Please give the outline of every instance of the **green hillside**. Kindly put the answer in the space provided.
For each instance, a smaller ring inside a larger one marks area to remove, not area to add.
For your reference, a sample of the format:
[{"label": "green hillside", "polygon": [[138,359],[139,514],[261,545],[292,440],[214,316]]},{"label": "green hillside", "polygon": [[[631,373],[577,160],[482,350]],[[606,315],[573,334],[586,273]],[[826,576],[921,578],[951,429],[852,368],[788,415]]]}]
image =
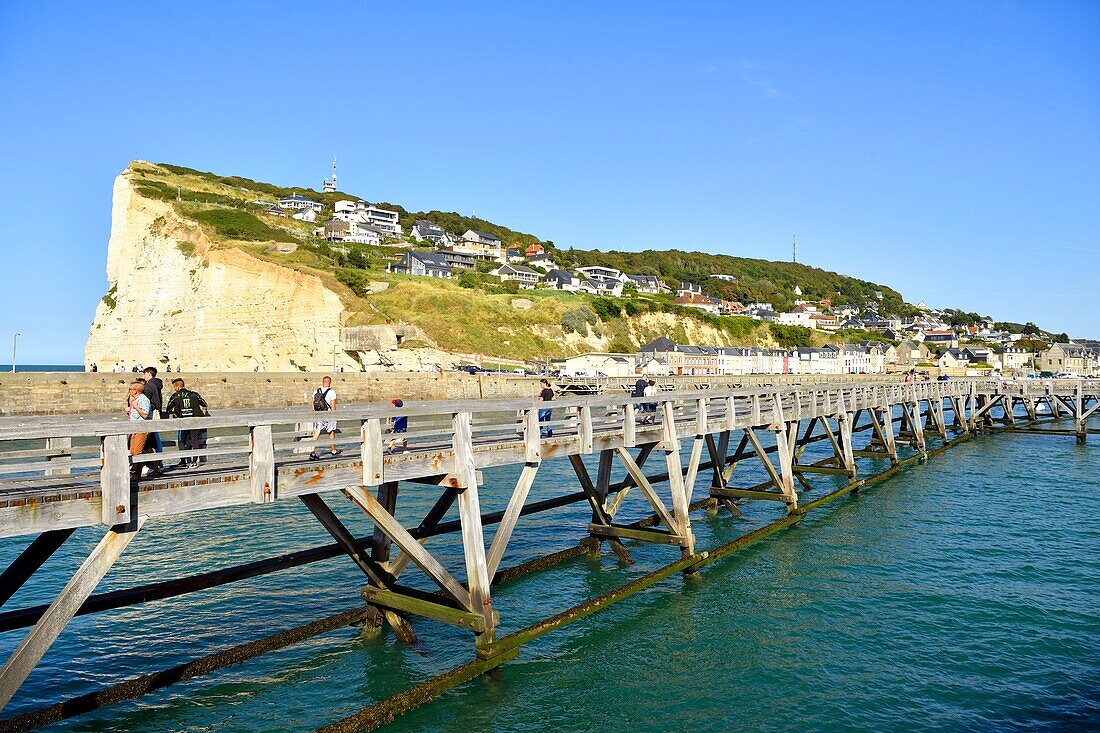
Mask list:
[{"label": "green hillside", "polygon": [[[408,243],[391,240],[385,247],[342,243],[338,248],[311,235],[317,225],[266,215],[262,203],[295,193],[322,202],[329,213],[337,200],[360,198],[344,192],[322,193],[309,188],[282,187],[237,176],[224,176],[175,165],[136,162],[131,165],[135,190],[145,196],[170,202],[178,213],[202,226],[216,243],[243,249],[260,258],[317,275],[341,296],[350,314],[349,325],[395,322],[414,323],[440,348],[516,357],[556,356],[590,348],[596,342],[609,349],[633,348],[658,335],[670,335],[686,342],[690,328],[709,327],[731,344],[797,346],[866,339],[866,332],[843,332],[829,336],[803,328],[771,326],[748,318],[718,317],[674,305],[671,296],[628,293],[618,300],[547,291],[521,291],[486,274],[489,266],[463,273],[450,283],[385,273],[385,267]],[[791,306],[796,285],[810,299],[829,298],[835,305],[876,303],[883,313],[908,313],[911,309],[896,291],[885,286],[798,264],[676,250],[633,252],[563,249],[542,241],[564,266],[606,265],[635,274],[657,275],[673,289],[681,280],[700,284],[705,293],[743,302],[769,302],[781,310]],[[416,219],[427,219],[457,235],[471,228],[492,233],[508,245],[519,246],[540,242],[539,237],[484,220],[441,211],[411,212],[394,203],[374,202],[400,213],[400,223],[406,233]],[[516,295],[532,302],[531,308],[510,305]],[[734,282],[710,277],[717,274],[734,276]],[[276,243],[297,243],[292,251]],[[665,320],[652,314],[671,314]]]}]

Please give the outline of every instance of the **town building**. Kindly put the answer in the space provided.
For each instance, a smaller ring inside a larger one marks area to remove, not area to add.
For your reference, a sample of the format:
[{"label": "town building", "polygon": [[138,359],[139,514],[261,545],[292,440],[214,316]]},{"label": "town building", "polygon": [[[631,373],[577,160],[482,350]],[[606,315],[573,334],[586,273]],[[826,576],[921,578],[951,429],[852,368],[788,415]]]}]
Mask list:
[{"label": "town building", "polygon": [[354,224],[362,224],[370,226],[382,233],[384,237],[399,238],[403,231],[399,223],[399,212],[382,208],[363,201],[339,200],[334,205],[334,218]]},{"label": "town building", "polygon": [[694,283],[686,282],[681,282],[678,287],[676,293],[676,297],[689,297],[693,295],[701,295],[702,291],[701,286]]},{"label": "town building", "polygon": [[912,336],[912,340],[922,342],[930,347],[945,348],[958,348],[959,344],[958,338],[953,330],[947,329],[941,330],[921,330]]},{"label": "town building", "polygon": [[1039,370],[1055,373],[1072,373],[1081,376],[1091,376],[1095,374],[1100,374],[1100,352],[1084,345],[1069,343],[1055,343],[1049,348],[1039,354]]},{"label": "town building", "polygon": [[439,250],[439,254],[443,255],[445,262],[453,269],[475,269],[478,261],[478,259],[472,255],[448,249]]},{"label": "town building", "polygon": [[539,279],[542,286],[551,289],[572,292],[576,292],[579,287],[579,279],[571,273],[565,270],[557,269],[551,269]]},{"label": "town building", "polygon": [[598,281],[610,281],[617,282],[621,284],[625,282],[627,278],[622,272],[614,268],[599,266],[588,266],[575,269],[580,278]]},{"label": "town building", "polygon": [[533,267],[537,267],[546,271],[557,270],[558,266],[552,255],[549,253],[543,253],[530,257],[528,264]]},{"label": "town building", "polygon": [[347,233],[343,235],[342,241],[372,245],[381,245],[387,233],[367,224],[353,221],[349,223]]},{"label": "town building", "polygon": [[463,235],[462,239],[466,242],[475,243],[488,248],[502,248],[502,241],[494,235],[476,230],[472,229],[468,229]]},{"label": "town building", "polygon": [[619,377],[627,377],[636,374],[637,356],[633,354],[620,354],[605,352],[592,352],[565,358],[562,362],[562,373],[567,374],[575,374],[582,373],[596,376]]},{"label": "town building", "polygon": [[281,197],[278,202],[280,208],[287,210],[293,210],[295,211],[306,208],[312,208],[319,211],[323,208],[321,203],[307,198],[297,194]]},{"label": "town building", "polygon": [[637,292],[648,294],[659,294],[663,292],[669,292],[670,290],[667,286],[663,285],[658,277],[649,275],[631,275],[627,274],[628,284],[632,283]]},{"label": "town building", "polygon": [[540,273],[522,265],[505,264],[499,267],[491,273],[506,282],[511,281],[517,282],[521,288],[528,289],[534,289],[540,278]]},{"label": "town building", "polygon": [[775,321],[781,325],[794,326],[799,326],[809,328],[813,327],[812,313],[808,311],[795,311],[789,312],[779,313]]},{"label": "town building", "polygon": [[452,269],[442,254],[438,252],[429,252],[417,250],[406,250],[396,262],[392,263],[387,267],[387,271],[396,274],[400,274],[430,277],[444,278],[448,279],[452,277]]},{"label": "town building", "polygon": [[1025,369],[1031,362],[1033,358],[1031,352],[1019,347],[1006,346],[993,350],[993,360],[991,363],[996,367],[1005,372]]},{"label": "town building", "polygon": [[623,283],[618,280],[598,280],[590,278],[579,279],[578,292],[605,297],[621,297],[623,289]]},{"label": "town building", "polygon": [[443,245],[446,238],[446,233],[443,228],[427,220],[421,219],[415,221],[410,230],[411,237],[417,242],[422,242],[427,241],[437,245]]},{"label": "town building", "polygon": [[696,293],[690,293],[683,295],[679,295],[672,301],[676,305],[703,310],[714,315],[718,315],[721,302],[717,299],[712,298]]}]

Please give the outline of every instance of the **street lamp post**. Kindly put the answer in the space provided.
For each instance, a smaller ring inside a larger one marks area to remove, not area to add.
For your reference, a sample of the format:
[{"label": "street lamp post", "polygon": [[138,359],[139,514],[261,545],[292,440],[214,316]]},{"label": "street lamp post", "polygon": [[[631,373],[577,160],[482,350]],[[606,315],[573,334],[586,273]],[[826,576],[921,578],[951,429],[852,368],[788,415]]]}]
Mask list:
[{"label": "street lamp post", "polygon": [[18,331],[13,334],[13,343],[11,369],[12,373],[16,373],[16,356],[17,338],[21,335]]}]

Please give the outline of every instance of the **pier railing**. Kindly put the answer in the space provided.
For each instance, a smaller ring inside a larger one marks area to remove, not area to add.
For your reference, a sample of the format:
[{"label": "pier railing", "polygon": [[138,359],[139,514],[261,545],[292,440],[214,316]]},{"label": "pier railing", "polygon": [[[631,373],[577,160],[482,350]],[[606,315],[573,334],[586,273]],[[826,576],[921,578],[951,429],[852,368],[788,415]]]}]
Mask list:
[{"label": "pier railing", "polygon": [[[124,524],[134,519],[137,504],[152,516],[244,503],[267,503],[308,490],[335,490],[349,482],[365,486],[451,474],[456,470],[454,442],[468,431],[469,454],[476,469],[556,456],[592,453],[598,446],[631,447],[660,439],[662,424],[646,415],[669,415],[679,437],[835,414],[838,409],[858,410],[901,401],[969,395],[977,382],[860,382],[847,385],[826,382],[786,386],[663,392],[649,399],[616,393],[559,399],[545,404],[528,399],[409,402],[399,409],[387,404],[349,405],[327,414],[304,408],[242,410],[208,417],[135,422],[106,416],[7,418],[0,421],[0,518],[0,537],[63,527]],[[166,452],[129,456],[128,439],[135,429],[159,432],[167,444]],[[152,479],[138,479],[132,491],[131,474],[135,468],[155,463],[173,464],[185,460],[200,462],[199,467]],[[176,432],[202,429],[212,434],[205,448],[185,450],[177,446]],[[315,421],[337,421],[337,456],[331,456],[329,437],[311,440]],[[409,417],[408,433],[389,433],[390,418]],[[538,423],[539,409],[552,409],[550,421]],[[51,504],[59,511],[41,512],[37,508]],[[314,450],[323,458],[317,462],[308,457]],[[983,382],[982,390],[1003,388]]]}]

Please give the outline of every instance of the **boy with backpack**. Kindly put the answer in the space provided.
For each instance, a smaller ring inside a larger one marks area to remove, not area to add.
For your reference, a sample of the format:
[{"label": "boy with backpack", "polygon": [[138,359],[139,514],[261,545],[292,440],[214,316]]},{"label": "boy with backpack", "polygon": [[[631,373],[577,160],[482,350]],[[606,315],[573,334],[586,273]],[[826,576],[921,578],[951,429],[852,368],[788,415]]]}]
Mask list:
[{"label": "boy with backpack", "polygon": [[[331,412],[336,410],[337,400],[337,393],[331,386],[331,378],[327,376],[322,379],[322,386],[316,390],[313,396],[313,410],[319,412]],[[330,450],[333,457],[340,455],[341,451],[336,447],[336,435],[339,431],[336,420],[324,420],[316,422],[312,440],[314,444],[314,449],[309,455],[309,460],[320,460],[316,450],[316,444],[322,432],[327,433],[330,437]]]}]

